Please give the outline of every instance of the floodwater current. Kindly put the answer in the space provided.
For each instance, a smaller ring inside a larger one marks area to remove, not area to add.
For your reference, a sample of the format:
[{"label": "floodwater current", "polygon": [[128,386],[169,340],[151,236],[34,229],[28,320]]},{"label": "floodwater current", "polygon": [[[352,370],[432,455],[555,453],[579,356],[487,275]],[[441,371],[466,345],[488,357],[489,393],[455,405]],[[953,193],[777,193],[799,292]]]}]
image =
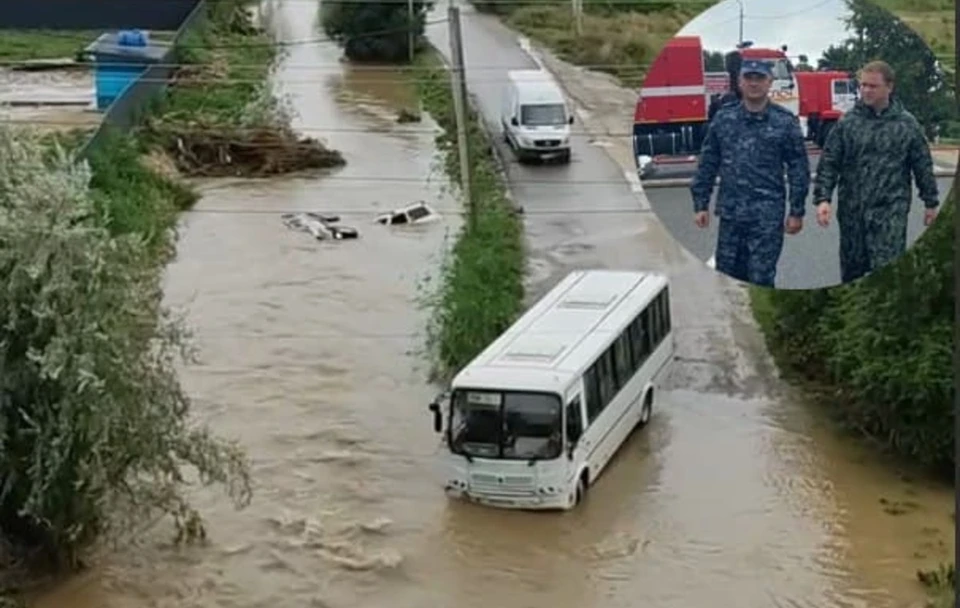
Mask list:
[{"label": "floodwater current", "polygon": [[[951,492],[891,473],[873,454],[841,440],[788,390],[757,389],[750,397],[712,388],[695,356],[681,362],[650,426],[627,443],[580,508],[565,514],[515,513],[450,502],[443,496],[434,457],[438,445],[425,406],[436,390],[427,385],[419,351],[424,315],[416,305],[420,281],[437,267],[445,236],[459,226],[458,214],[443,213],[440,222],[398,229],[373,224],[375,212],[421,198],[443,211],[452,209],[437,176],[431,123],[396,124],[396,112],[414,102],[389,71],[351,69],[339,62],[340,50],[330,42],[302,43],[319,37],[316,5],[302,0],[274,0],[265,13],[278,39],[292,43],[275,74],[278,92],[289,97],[297,127],[344,152],[348,166],[327,176],[257,181],[210,181],[196,210],[184,215],[178,258],[170,267],[165,292],[170,305],[187,313],[202,360],[182,372],[199,416],[221,435],[240,439],[252,457],[256,496],[249,508],[237,512],[217,489],[197,490],[193,500],[208,522],[208,546],[174,548],[166,523],[151,527],[137,542],[105,553],[92,571],[60,586],[34,603],[37,608],[231,607],[510,608],[610,608],[707,606],[907,608],[923,599],[913,573],[952,556]],[[358,240],[320,243],[283,225],[279,216],[288,210],[336,213],[361,232]],[[748,365],[765,357],[756,339],[756,352],[727,353],[731,365]],[[680,351],[690,354],[708,337],[679,332]],[[676,306],[693,310],[678,290]]]}]

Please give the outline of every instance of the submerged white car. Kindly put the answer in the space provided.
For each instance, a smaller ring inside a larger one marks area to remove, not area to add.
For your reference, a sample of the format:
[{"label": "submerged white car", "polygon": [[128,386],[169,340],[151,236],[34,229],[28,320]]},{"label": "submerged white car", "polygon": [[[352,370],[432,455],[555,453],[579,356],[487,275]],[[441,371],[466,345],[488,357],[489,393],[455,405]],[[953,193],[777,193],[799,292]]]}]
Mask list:
[{"label": "submerged white car", "polygon": [[420,224],[435,221],[439,219],[439,215],[428,205],[422,200],[404,207],[398,208],[386,213],[376,216],[375,222],[385,225],[397,225]]},{"label": "submerged white car", "polygon": [[339,216],[321,214],[310,212],[282,214],[281,218],[287,227],[304,232],[308,232],[318,240],[333,240],[354,239],[358,237],[358,232],[355,228],[335,225],[340,220]]}]

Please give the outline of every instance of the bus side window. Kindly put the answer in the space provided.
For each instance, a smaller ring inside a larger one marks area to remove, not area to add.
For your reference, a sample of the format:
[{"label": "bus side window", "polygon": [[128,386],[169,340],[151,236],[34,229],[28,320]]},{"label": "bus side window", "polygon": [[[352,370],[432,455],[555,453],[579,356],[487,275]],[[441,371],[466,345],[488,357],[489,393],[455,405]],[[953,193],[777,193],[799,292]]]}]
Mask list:
[{"label": "bus side window", "polygon": [[583,431],[583,425],[581,403],[579,395],[567,405],[566,420],[566,432],[568,445],[572,445],[576,443],[582,435]]}]

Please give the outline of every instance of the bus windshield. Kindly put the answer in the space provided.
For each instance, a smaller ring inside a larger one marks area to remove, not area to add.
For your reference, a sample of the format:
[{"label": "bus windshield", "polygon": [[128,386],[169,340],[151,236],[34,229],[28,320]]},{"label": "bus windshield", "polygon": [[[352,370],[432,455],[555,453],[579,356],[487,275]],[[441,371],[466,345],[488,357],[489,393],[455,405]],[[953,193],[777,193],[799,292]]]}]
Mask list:
[{"label": "bus windshield", "polygon": [[562,452],[562,417],[561,400],[557,395],[545,393],[510,391],[470,390],[455,390],[451,398],[450,447],[453,452],[471,457],[528,460],[558,458]]}]

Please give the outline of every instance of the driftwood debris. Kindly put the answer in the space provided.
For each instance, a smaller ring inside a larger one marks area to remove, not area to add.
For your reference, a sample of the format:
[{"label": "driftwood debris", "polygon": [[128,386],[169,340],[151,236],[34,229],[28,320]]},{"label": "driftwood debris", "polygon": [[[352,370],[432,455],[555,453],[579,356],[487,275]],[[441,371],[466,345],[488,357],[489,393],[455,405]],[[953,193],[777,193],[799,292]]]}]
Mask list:
[{"label": "driftwood debris", "polygon": [[234,127],[155,123],[147,126],[183,175],[194,177],[225,177],[229,176],[266,177],[310,169],[339,167],[347,163],[340,152],[329,148],[314,138],[302,137],[287,129],[269,126],[240,128]]}]

